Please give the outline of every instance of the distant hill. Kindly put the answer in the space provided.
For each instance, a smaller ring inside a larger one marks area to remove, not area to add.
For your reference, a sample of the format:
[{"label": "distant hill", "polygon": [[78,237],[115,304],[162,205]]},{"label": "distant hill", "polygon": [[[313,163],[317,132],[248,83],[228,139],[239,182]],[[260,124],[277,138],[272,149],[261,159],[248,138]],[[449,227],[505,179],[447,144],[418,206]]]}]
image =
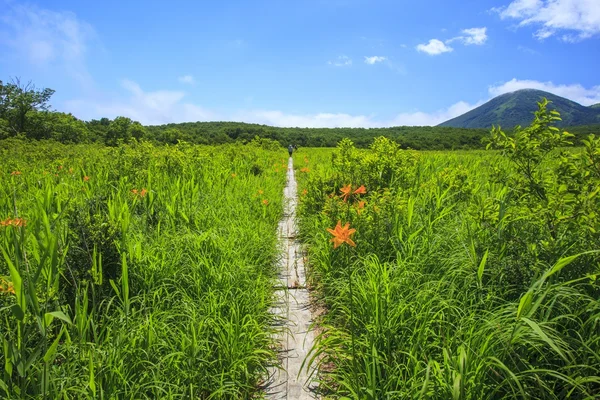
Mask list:
[{"label": "distant hill", "polygon": [[591,107],[589,108],[600,109],[600,103],[595,104],[588,107]]},{"label": "distant hill", "polygon": [[489,128],[493,125],[499,125],[504,128],[511,128],[518,125],[523,126],[529,125],[533,119],[533,114],[537,109],[537,102],[544,97],[551,101],[549,108],[560,112],[562,120],[556,125],[561,126],[587,125],[600,123],[600,103],[590,107],[586,107],[565,98],[543,91],[532,89],[523,89],[513,92],[504,94],[494,98],[486,103],[462,115],[445,122],[437,126],[464,128]]}]

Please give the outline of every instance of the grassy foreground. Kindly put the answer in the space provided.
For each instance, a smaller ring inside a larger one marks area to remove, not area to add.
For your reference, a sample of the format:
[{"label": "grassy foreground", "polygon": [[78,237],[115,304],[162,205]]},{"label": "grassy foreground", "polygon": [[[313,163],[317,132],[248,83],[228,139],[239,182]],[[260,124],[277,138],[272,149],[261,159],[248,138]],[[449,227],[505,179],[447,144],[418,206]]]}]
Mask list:
[{"label": "grassy foreground", "polygon": [[483,399],[511,398],[534,399],[594,399],[600,392],[600,287],[596,278],[600,270],[600,197],[600,140],[591,137],[580,152],[562,152],[558,149],[569,136],[552,129],[553,116],[541,109],[534,125],[510,138],[495,130],[491,143],[501,152],[443,153],[422,153],[400,150],[394,142],[379,137],[368,151],[356,150],[350,141],[342,141],[336,150],[304,150],[295,160],[299,173],[301,235],[308,246],[311,281],[321,307],[326,310],[320,322],[324,326],[309,363],[318,367],[322,392],[332,398],[389,399]]},{"label": "grassy foreground", "polygon": [[0,336],[3,344],[0,353],[0,398],[93,399],[248,398],[255,393],[274,357],[269,310],[272,300],[277,237],[276,229],[282,210],[281,195],[285,180],[285,151],[263,149],[260,145],[208,147],[188,146],[155,147],[145,144],[113,148],[5,141],[0,144]]}]

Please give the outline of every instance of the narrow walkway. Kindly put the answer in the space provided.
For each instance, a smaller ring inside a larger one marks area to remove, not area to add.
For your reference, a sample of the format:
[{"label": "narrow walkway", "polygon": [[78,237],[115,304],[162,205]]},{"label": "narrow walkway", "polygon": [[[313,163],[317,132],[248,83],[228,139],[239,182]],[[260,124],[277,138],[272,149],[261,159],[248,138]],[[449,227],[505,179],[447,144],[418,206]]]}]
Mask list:
[{"label": "narrow walkway", "polygon": [[307,381],[309,375],[306,368],[300,369],[314,342],[314,332],[309,330],[311,322],[311,314],[309,306],[309,294],[306,288],[305,271],[302,251],[300,243],[296,238],[297,230],[295,221],[297,200],[297,185],[294,174],[292,157],[288,160],[287,179],[287,184],[284,190],[284,198],[285,204],[284,215],[279,224],[279,230],[281,250],[280,270],[279,279],[281,285],[276,292],[278,300],[272,312],[280,318],[281,325],[278,334],[278,339],[281,344],[280,360],[282,369],[274,368],[270,371],[271,380],[266,391],[266,399],[315,399],[313,388]]}]

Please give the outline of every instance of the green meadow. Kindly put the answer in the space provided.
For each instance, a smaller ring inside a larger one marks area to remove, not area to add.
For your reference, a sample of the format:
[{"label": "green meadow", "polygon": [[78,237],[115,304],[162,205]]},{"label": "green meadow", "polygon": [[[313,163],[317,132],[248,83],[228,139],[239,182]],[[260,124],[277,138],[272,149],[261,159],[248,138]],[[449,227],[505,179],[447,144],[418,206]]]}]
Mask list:
[{"label": "green meadow", "polygon": [[[304,365],[312,370],[322,398],[391,399],[594,399],[600,392],[600,288],[597,280],[600,264],[600,140],[590,136],[579,149],[565,148],[571,136],[552,127],[556,117],[541,104],[533,125],[509,135],[495,128],[488,136],[489,151],[429,152],[402,149],[397,142],[380,136],[365,150],[345,138],[334,148],[300,148],[293,156],[298,183],[298,224],[304,245],[318,339]],[[0,142],[0,339],[0,397],[15,399],[260,399],[270,368],[277,363],[276,323],[270,311],[276,299],[278,248],[277,226],[282,214],[288,152],[269,139],[215,146],[187,144],[159,145],[137,140],[115,146],[7,139]]]}]

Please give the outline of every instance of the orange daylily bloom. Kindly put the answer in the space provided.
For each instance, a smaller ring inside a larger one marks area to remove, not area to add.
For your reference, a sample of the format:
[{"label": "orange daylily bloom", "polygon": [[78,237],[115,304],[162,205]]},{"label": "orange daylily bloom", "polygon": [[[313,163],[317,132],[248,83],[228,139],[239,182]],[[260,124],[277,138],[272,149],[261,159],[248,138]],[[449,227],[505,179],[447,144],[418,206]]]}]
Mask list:
[{"label": "orange daylily bloom", "polygon": [[344,202],[346,202],[351,193],[351,191],[352,189],[350,184],[348,184],[348,185],[341,188],[340,191],[342,193],[341,197],[343,198]]},{"label": "orange daylily bloom", "polygon": [[236,173],[232,173],[231,176],[233,178],[234,178],[238,175]]},{"label": "orange daylily bloom", "polygon": [[141,198],[143,198],[147,195],[148,191],[146,188],[144,188],[140,191],[137,189],[132,189],[131,192],[135,195]]},{"label": "orange daylily bloom", "polygon": [[13,218],[7,218],[6,220],[2,221],[0,221],[0,226],[6,226],[21,227],[25,227],[27,223],[26,219],[20,218],[11,219]]},{"label": "orange daylily bloom", "polygon": [[266,199],[263,199],[262,202],[263,205],[267,206],[269,203],[270,202]]},{"label": "orange daylily bloom", "polygon": [[366,203],[365,201],[359,201],[358,206],[357,204],[358,209],[363,209]]},{"label": "orange daylily bloom", "polygon": [[0,279],[0,293],[4,293],[15,294],[14,286],[12,282],[8,282],[5,280],[1,278]]},{"label": "orange daylily bloom", "polygon": [[261,195],[265,192],[264,191],[259,189],[258,192],[259,195]]},{"label": "orange daylily bloom", "polygon": [[89,182],[90,178],[89,176],[85,176],[84,175],[83,180],[87,182],[88,180]]},{"label": "orange daylily bloom", "polygon": [[346,243],[353,247],[357,246],[356,245],[349,236],[353,235],[356,231],[356,229],[349,229],[350,224],[346,223],[344,227],[341,226],[341,221],[338,220],[336,227],[333,229],[328,229],[326,230],[334,236],[331,240],[334,244],[334,249],[340,246],[341,244]]},{"label": "orange daylily bloom", "polygon": [[302,191],[302,195],[305,196],[306,196],[308,192],[307,189],[305,189]]},{"label": "orange daylily bloom", "polygon": [[362,185],[354,191],[353,194],[365,194],[367,192],[365,187],[366,186]]},{"label": "orange daylily bloom", "polygon": [[301,172],[306,173],[310,172],[310,169],[308,167],[304,167],[300,169]]},{"label": "orange daylily bloom", "polygon": [[20,171],[14,171],[10,173],[12,174],[10,175],[15,176],[20,175],[23,173]]}]

